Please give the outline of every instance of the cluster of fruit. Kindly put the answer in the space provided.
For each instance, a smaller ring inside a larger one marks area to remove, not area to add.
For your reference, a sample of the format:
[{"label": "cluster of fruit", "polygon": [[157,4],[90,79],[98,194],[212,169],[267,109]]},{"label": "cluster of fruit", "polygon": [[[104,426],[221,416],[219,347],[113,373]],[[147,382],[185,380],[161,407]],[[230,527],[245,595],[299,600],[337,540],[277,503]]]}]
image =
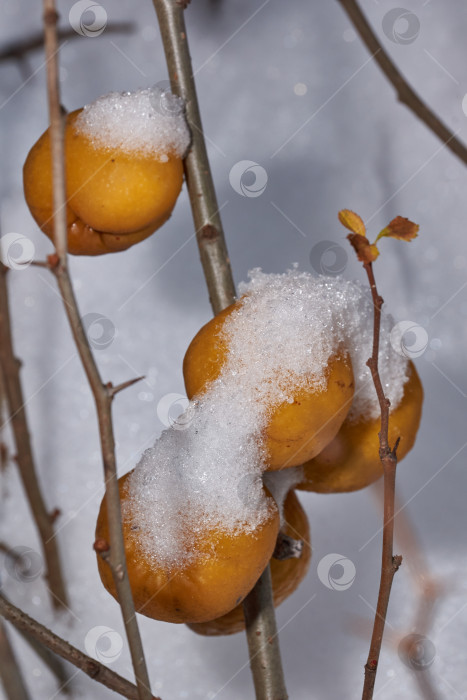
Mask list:
[{"label": "cluster of fruit", "polygon": [[[379,410],[366,362],[371,352],[372,308],[359,286],[338,279],[316,278],[293,270],[283,275],[267,275],[255,270],[240,299],[204,326],[192,341],[184,358],[183,372],[190,406],[181,424],[172,426],[142,458],[137,467],[119,480],[128,571],[137,611],[156,619],[187,624],[200,634],[229,634],[244,628],[241,603],[270,561],[275,605],[292,593],[305,575],[311,554],[308,521],[293,488],[324,493],[351,491],[367,486],[383,474],[378,455]],[[153,89],[121,94],[112,93],[66,116],[65,137],[68,245],[70,253],[92,255],[123,250],[146,238],[168,220],[183,182],[182,158],[190,142],[181,102],[167,110],[162,92]],[[391,401],[389,440],[401,439],[397,455],[401,460],[413,446],[420,421],[423,392],[415,367],[390,348],[388,319],[382,325],[382,380]],[[35,221],[48,236],[53,238],[54,216],[50,137],[48,130],[31,149],[24,167],[25,197]],[[272,559],[279,532],[304,542],[301,558]],[[98,556],[99,572],[106,589],[117,595],[108,563]],[[98,515],[96,538],[109,540],[105,500]]]},{"label": "cluster of fruit", "polygon": [[[378,455],[378,405],[365,360],[370,354],[372,313],[360,287],[339,279],[314,278],[294,270],[284,275],[265,275],[257,270],[241,298],[204,326],[189,345],[183,366],[186,391],[192,401],[186,417],[164,433],[133,471],[120,479],[120,487],[128,570],[137,610],[150,617],[173,622],[184,622],[200,634],[230,634],[243,628],[242,601],[270,561],[275,605],[292,593],[306,574],[310,553],[308,522],[293,488],[322,492],[352,491],[370,484],[383,474]],[[383,378],[393,405],[390,418],[390,439],[400,437],[399,458],[403,457],[413,446],[420,418],[423,393],[415,367],[391,349],[388,330],[391,322],[388,317],[383,323],[382,355],[387,365]],[[279,530],[305,543],[302,557],[283,560],[271,559]],[[115,596],[111,571],[101,558],[97,561],[104,586]],[[108,539],[105,501],[98,516],[96,537]],[[270,492],[263,486],[264,475]]]}]

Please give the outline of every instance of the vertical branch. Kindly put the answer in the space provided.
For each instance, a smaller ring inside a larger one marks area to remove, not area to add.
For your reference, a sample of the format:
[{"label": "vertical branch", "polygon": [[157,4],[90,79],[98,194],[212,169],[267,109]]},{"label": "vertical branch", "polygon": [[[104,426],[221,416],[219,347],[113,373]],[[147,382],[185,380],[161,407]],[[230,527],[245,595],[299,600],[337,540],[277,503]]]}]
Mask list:
[{"label": "vertical branch", "polygon": [[[183,11],[183,7],[189,4],[184,0],[152,0],[157,14],[173,92],[185,99],[187,118],[192,134],[192,143],[184,163],[186,177],[201,260],[214,314],[218,313],[235,300],[235,289],[223,231],[203,133]],[[243,603],[251,666],[257,698],[263,700],[284,700],[287,696],[283,673],[276,625],[269,566]]]},{"label": "vertical branch", "polygon": [[[7,422],[6,415],[7,411],[5,390],[1,367],[0,369],[0,476],[6,468],[9,461],[9,452],[6,444],[4,440],[5,434],[5,427]],[[1,267],[0,269],[0,275],[2,274]]]},{"label": "vertical branch", "polygon": [[111,409],[113,394],[112,388],[103,384],[83,327],[67,266],[66,190],[65,181],[63,124],[59,95],[56,26],[58,16],[55,9],[55,0],[44,0],[44,23],[50,120],[51,148],[54,191],[54,236],[56,255],[49,258],[50,266],[56,277],[74,340],[94,398],[97,412],[106,490],[105,497],[107,502],[110,546],[109,559],[124,623],[133,665],[140,700],[148,700],[152,697],[149,686],[149,679],[127,571],[122,526]]},{"label": "vertical branch", "polygon": [[202,126],[190,55],[182,5],[175,0],[153,0],[159,23],[173,92],[185,99],[187,120],[191,129],[192,143],[184,162],[185,173],[202,265],[214,314],[218,313],[235,300],[235,289],[218,207]]},{"label": "vertical branch", "polygon": [[397,461],[396,449],[397,451],[398,441],[392,450],[389,445],[388,431],[389,425],[389,400],[385,397],[379,373],[378,364],[381,311],[383,300],[378,293],[371,262],[363,264],[368,277],[372,295],[374,311],[373,346],[371,358],[367,362],[371,372],[381,410],[381,429],[379,434],[380,448],[380,457],[384,473],[384,514],[381,577],[376,611],[368,658],[365,667],[365,675],[362,700],[372,700],[381,648],[388,606],[393,578],[402,561],[402,556],[393,556],[394,523],[395,501],[395,484]]},{"label": "vertical branch", "polygon": [[40,538],[45,563],[46,575],[52,603],[55,608],[66,607],[68,603],[57,542],[51,517],[47,510],[37,476],[31,444],[19,371],[20,363],[14,355],[8,301],[7,268],[0,262],[0,361],[2,380],[8,408],[9,421],[12,427],[17,454],[16,461],[23,486]]},{"label": "vertical branch", "polygon": [[25,685],[12,647],[9,640],[5,626],[0,618],[0,679],[2,683],[8,700],[31,700]]},{"label": "vertical branch", "polygon": [[44,13],[43,18],[45,54],[46,60],[47,91],[50,126],[50,139],[52,159],[53,208],[54,224],[54,244],[60,263],[64,266],[66,265],[67,245],[66,201],[66,191],[65,178],[63,174],[64,152],[64,120],[60,102],[59,75],[57,27],[58,17],[55,6],[55,0],[43,0]]},{"label": "vertical branch", "polygon": [[280,657],[279,646],[275,644],[278,636],[272,593],[271,576],[270,567],[268,566],[255,586],[245,600],[243,605],[250,662],[255,688],[256,700],[284,700],[288,699]]}]

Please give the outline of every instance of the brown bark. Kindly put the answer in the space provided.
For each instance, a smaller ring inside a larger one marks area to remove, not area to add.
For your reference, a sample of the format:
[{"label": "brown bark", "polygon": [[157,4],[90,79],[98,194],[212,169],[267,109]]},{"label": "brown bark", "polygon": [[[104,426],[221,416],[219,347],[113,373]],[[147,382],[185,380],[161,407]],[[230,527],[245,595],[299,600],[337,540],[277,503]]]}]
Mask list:
[{"label": "brown bark", "polygon": [[111,408],[114,391],[112,387],[103,383],[93,355],[82,323],[67,264],[66,188],[65,183],[64,139],[64,124],[60,101],[58,70],[57,14],[54,0],[44,0],[44,30],[47,65],[47,81],[50,123],[53,189],[54,240],[56,254],[49,257],[50,268],[55,274],[74,340],[96,404],[104,474],[106,489],[105,495],[108,509],[109,536],[111,548],[110,562],[129,646],[140,700],[151,700],[150,684],[127,571],[122,525]]}]

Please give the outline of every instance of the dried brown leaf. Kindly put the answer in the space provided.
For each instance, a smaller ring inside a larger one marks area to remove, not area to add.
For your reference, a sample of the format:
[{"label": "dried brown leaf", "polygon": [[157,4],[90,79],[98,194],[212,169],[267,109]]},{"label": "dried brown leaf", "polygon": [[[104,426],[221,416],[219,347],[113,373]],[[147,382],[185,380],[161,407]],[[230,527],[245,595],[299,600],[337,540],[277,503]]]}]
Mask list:
[{"label": "dried brown leaf", "polygon": [[419,226],[407,218],[400,216],[396,216],[389,224],[389,225],[380,232],[376,240],[378,240],[382,237],[390,237],[401,240],[410,241],[418,235]]}]

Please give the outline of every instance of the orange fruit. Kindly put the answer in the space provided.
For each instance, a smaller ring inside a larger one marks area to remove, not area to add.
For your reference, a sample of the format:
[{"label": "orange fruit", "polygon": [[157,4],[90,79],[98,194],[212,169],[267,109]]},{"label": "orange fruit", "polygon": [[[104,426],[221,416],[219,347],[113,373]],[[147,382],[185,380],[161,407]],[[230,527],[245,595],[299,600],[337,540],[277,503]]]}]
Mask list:
[{"label": "orange fruit", "polygon": [[[183,178],[183,166],[181,158],[171,155],[165,163],[144,152],[128,153],[120,149],[96,145],[91,139],[76,128],[75,123],[82,109],[67,114],[65,128],[65,157],[67,206],[66,211],[69,252],[78,255],[95,255],[123,250],[148,237],[169,218],[181,189]],[[48,129],[30,150],[23,169],[23,178],[25,197],[33,218],[47,236],[53,240],[53,206],[50,136]]]},{"label": "orange fruit", "polygon": [[[327,369],[326,387],[323,391],[311,386],[288,386],[287,390],[294,396],[291,404],[285,401],[266,407],[267,424],[260,438],[264,447],[268,470],[297,466],[317,455],[335,436],[348,412],[354,394],[354,381],[350,358],[342,351],[329,357]],[[223,325],[230,314],[240,308],[242,303],[241,299],[220,313],[201,328],[188,347],[183,364],[183,371],[187,395],[190,399],[205,392],[213,381],[218,378],[227,360],[229,350],[225,339],[222,335]],[[258,363],[262,360],[258,349]],[[274,383],[274,376],[269,380]]]},{"label": "orange fruit", "polygon": [[[361,416],[356,419],[347,418],[333,440],[323,449],[321,453],[304,465],[304,479],[297,488],[303,490],[325,493],[346,492],[362,489],[380,478],[384,474],[379,457],[379,443],[380,419],[369,419]],[[423,398],[423,389],[417,372],[413,363],[409,361],[409,377],[405,385],[402,399],[397,407],[390,411],[389,424],[389,443],[392,447],[400,436],[400,441],[397,453],[399,462],[411,450],[414,445],[421,417]]]},{"label": "orange fruit", "polygon": [[[243,600],[259,578],[274,550],[280,522],[277,506],[271,497],[267,521],[253,531],[239,529],[234,532],[218,529],[204,530],[196,523],[196,533],[180,514],[180,529],[189,550],[198,554],[179,566],[162,565],[152,559],[141,545],[137,536],[138,529],[144,527],[144,523],[138,523],[125,506],[129,495],[128,480],[131,472],[118,479],[123,517],[123,530],[129,579],[134,599],[136,611],[155,619],[176,623],[203,622],[222,616]],[[116,592],[110,566],[98,555],[98,570],[105,588],[116,598]],[[96,539],[109,540],[106,499],[101,504],[96,527]]]},{"label": "orange fruit", "polygon": [[[287,496],[284,505],[284,526],[280,529],[286,536],[303,541],[303,550],[300,558],[293,558],[282,560],[272,558],[270,562],[274,603],[275,607],[279,605],[294,592],[305,577],[308,569],[311,557],[310,531],[307,517],[294,491],[292,489]],[[242,631],[245,627],[242,604],[238,604],[233,610],[223,616],[208,622],[187,624],[193,631],[206,636],[228,635]]]}]

